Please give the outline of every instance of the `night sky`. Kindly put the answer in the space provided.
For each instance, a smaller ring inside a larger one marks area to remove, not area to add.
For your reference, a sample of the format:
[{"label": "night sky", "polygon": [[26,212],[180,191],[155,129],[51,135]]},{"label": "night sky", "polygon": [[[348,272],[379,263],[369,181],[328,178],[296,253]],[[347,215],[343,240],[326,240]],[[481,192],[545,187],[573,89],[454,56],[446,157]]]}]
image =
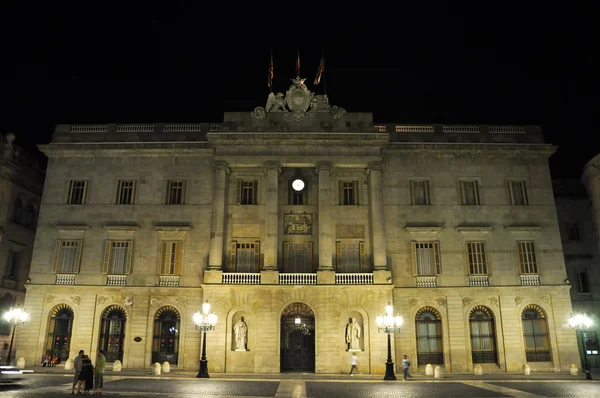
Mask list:
[{"label": "night sky", "polygon": [[[555,3],[533,1],[453,3],[433,2],[390,2],[375,11],[362,3],[350,3],[329,9],[318,2],[289,3],[268,1],[269,8],[238,7],[235,3],[222,3],[172,1],[139,3],[122,1],[37,4],[22,2],[16,5],[1,4],[0,39],[1,48],[0,131],[17,133],[17,143],[29,149],[50,141],[55,123],[176,122],[221,122],[223,111],[250,111],[266,101],[269,48],[274,50],[275,91],[285,91],[295,74],[296,50],[300,51],[301,75],[312,82],[324,48],[326,85],[330,102],[352,111],[373,112],[376,122],[495,124],[541,124],[547,141],[561,148],[551,159],[553,177],[578,177],[585,162],[600,151],[595,135],[599,134],[598,31],[594,8],[562,2],[560,8],[548,8]],[[322,94],[323,85],[308,88]]]}]

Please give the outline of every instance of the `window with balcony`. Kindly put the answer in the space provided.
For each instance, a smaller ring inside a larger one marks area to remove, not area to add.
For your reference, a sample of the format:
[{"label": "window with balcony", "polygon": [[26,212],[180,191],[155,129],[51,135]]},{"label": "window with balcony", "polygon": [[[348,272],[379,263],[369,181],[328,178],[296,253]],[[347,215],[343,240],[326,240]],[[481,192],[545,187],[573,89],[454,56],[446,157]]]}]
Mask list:
[{"label": "window with balcony", "polygon": [[185,180],[169,180],[167,188],[167,197],[166,204],[171,205],[177,205],[185,203]]},{"label": "window with balcony", "polygon": [[20,252],[9,248],[6,263],[6,268],[4,278],[11,280],[18,280],[19,278],[21,258]]},{"label": "window with balcony", "polygon": [[520,274],[538,274],[538,266],[537,262],[535,249],[535,245],[533,241],[518,241],[517,244],[517,254]]},{"label": "window with balcony", "polygon": [[258,181],[242,180],[237,180],[236,203],[242,205],[254,205],[258,204],[257,199],[258,185]]},{"label": "window with balcony", "polygon": [[339,181],[339,201],[340,205],[359,205],[358,196],[358,181]]},{"label": "window with balcony", "polygon": [[411,180],[410,183],[411,205],[430,205],[429,181],[424,180]]},{"label": "window with balcony", "polygon": [[104,264],[103,268],[105,274],[116,275],[126,275],[131,273],[132,257],[133,241],[125,240],[127,241],[112,240],[106,241]]},{"label": "window with balcony", "polygon": [[513,180],[508,181],[508,186],[509,194],[511,205],[529,205],[527,192],[526,185],[525,181]]},{"label": "window with balcony", "polygon": [[302,243],[295,243],[283,242],[283,266],[285,273],[313,273],[313,246],[312,242]]},{"label": "window with balcony", "polygon": [[85,204],[86,200],[87,192],[88,180],[71,180],[69,185],[68,204]]},{"label": "window with balcony", "polygon": [[432,276],[441,274],[440,250],[438,241],[429,242],[413,241],[411,244],[411,253],[413,270],[413,274],[417,276]]},{"label": "window with balcony", "polygon": [[233,272],[246,273],[256,273],[260,272],[260,242],[258,241],[245,242],[239,241],[233,241],[231,244],[231,259],[230,263]]},{"label": "window with balcony", "polygon": [[123,204],[127,205],[135,203],[136,187],[136,180],[119,180],[118,182],[117,193],[116,204]]},{"label": "window with balcony", "polygon": [[460,185],[461,203],[463,205],[480,205],[480,199],[479,186],[478,181],[474,180],[466,181],[460,181]]},{"label": "window with balcony", "polygon": [[566,223],[565,224],[566,236],[566,240],[569,241],[580,241],[581,239],[579,224],[576,222],[568,222]]},{"label": "window with balcony", "polygon": [[471,242],[466,242],[466,254],[467,258],[468,268],[469,275],[488,275],[488,267],[486,250],[486,246],[485,242],[479,241],[475,241]]},{"label": "window with balcony", "polygon": [[589,284],[587,272],[584,270],[585,271],[577,272],[577,282],[578,292],[581,293],[590,293],[590,289]]},{"label": "window with balcony", "polygon": [[160,275],[179,275],[181,272],[181,268],[183,253],[183,242],[179,241],[169,241],[165,242],[161,242],[160,247]]},{"label": "window with balcony", "polygon": [[336,242],[336,272],[343,273],[357,273],[366,272],[365,267],[365,246],[364,242]]},{"label": "window with balcony", "polygon": [[81,240],[57,240],[55,246],[55,252],[53,266],[53,272],[60,274],[75,274],[79,272],[82,245],[83,241]]}]

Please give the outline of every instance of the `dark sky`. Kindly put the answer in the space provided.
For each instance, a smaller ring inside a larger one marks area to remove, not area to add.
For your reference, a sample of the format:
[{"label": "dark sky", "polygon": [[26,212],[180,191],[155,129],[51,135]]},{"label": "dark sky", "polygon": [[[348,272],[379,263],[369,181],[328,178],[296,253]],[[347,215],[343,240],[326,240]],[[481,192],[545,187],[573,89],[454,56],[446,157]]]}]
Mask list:
[{"label": "dark sky", "polygon": [[1,132],[15,131],[18,143],[28,148],[50,141],[54,123],[185,122],[219,122],[223,111],[248,110],[264,104],[268,90],[266,85],[269,51],[273,47],[275,66],[275,90],[284,91],[294,74],[296,48],[300,51],[302,75],[312,82],[323,47],[325,51],[327,90],[331,102],[352,111],[374,112],[375,121],[403,123],[541,124],[548,142],[561,147],[551,160],[554,177],[578,176],[585,162],[600,150],[596,137],[599,132],[598,38],[594,8],[566,3],[552,9],[549,2],[386,2],[384,6],[372,9],[365,3],[345,2],[334,8],[314,2],[295,3],[269,2],[267,10],[260,1],[241,8],[235,3],[170,1],[158,3],[112,2],[42,2],[0,6],[1,51],[0,126]]}]

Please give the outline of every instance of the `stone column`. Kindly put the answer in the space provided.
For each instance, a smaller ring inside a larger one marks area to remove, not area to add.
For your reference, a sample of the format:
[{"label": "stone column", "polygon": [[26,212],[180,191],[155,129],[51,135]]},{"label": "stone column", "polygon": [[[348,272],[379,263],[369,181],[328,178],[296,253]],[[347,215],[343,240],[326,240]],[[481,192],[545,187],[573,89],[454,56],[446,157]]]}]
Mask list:
[{"label": "stone column", "polygon": [[370,215],[372,227],[372,243],[374,270],[376,271],[387,270],[387,257],[386,242],[384,220],[383,204],[382,185],[382,164],[379,162],[368,163],[367,170],[369,180],[370,200]]},{"label": "stone column", "polygon": [[319,253],[319,271],[333,271],[332,260],[332,241],[331,222],[330,207],[331,195],[330,172],[333,165],[329,162],[318,162],[316,165],[316,170],[318,174],[318,184],[319,190],[318,199],[318,203]]},{"label": "stone column", "polygon": [[225,199],[226,181],[229,170],[228,164],[223,161],[215,161],[213,166],[214,170],[213,195],[212,210],[210,248],[208,270],[220,271],[223,267],[224,250],[224,237],[225,207],[226,203]]},{"label": "stone column", "polygon": [[281,170],[281,165],[277,162],[269,161],[265,163],[265,170],[267,175],[266,182],[267,187],[265,205],[265,229],[264,252],[264,257],[263,270],[268,270],[273,271],[278,269],[277,257],[278,247],[278,182],[279,174]]},{"label": "stone column", "polygon": [[592,212],[594,220],[596,235],[596,237],[600,248],[600,154],[593,158],[585,165],[582,180],[585,185],[592,208]]}]

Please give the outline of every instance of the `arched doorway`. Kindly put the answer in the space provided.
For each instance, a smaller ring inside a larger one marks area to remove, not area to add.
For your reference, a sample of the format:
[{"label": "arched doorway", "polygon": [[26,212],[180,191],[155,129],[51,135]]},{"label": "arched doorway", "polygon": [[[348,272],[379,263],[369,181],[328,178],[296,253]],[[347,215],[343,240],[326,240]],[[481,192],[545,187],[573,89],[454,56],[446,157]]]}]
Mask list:
[{"label": "arched doorway", "polygon": [[176,365],[178,359],[179,339],[180,317],[178,311],[172,307],[165,306],[159,309],[155,315],[153,336],[152,355],[152,363],[158,362],[160,363],[167,362]]},{"label": "arched doorway", "polygon": [[99,345],[99,349],[103,349],[107,362],[113,362],[117,360],[123,361],[123,350],[126,320],[126,314],[123,308],[116,305],[111,305],[103,312],[100,332]]},{"label": "arched doorway", "polygon": [[477,306],[471,310],[469,315],[470,335],[471,340],[472,358],[474,364],[481,363],[497,363],[496,343],[494,318],[492,311],[488,308],[484,306]]},{"label": "arched doorway", "polygon": [[315,339],[314,314],[310,308],[306,305],[301,303],[294,303],[286,307],[281,316],[280,367],[281,372],[314,372],[315,368]]},{"label": "arched doorway", "polygon": [[419,366],[423,366],[427,364],[444,364],[441,317],[438,311],[431,307],[423,307],[417,312],[416,317],[417,347],[417,357]]},{"label": "arched doorway", "polygon": [[43,356],[42,361],[46,358],[47,355],[58,356],[61,362],[67,360],[69,356],[73,322],[74,318],[73,310],[67,304],[60,304],[52,310],[48,328],[46,347],[46,352]]}]

